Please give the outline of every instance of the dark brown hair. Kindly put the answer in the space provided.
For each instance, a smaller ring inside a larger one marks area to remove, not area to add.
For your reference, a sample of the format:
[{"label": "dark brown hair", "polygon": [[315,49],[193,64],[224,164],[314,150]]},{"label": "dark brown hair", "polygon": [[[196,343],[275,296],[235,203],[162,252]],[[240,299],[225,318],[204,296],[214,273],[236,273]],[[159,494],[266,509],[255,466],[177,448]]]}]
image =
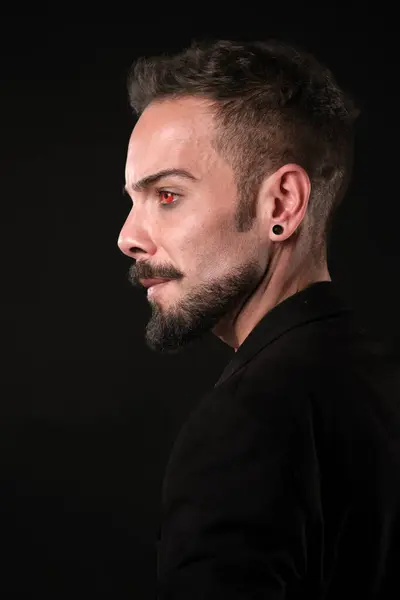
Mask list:
[{"label": "dark brown hair", "polygon": [[172,56],[164,55],[149,58],[141,57],[134,64],[128,80],[129,98],[132,107],[138,115],[153,101],[184,96],[197,96],[209,100],[215,119],[217,133],[212,143],[231,165],[235,173],[239,203],[235,222],[239,231],[247,231],[254,221],[257,194],[263,179],[275,170],[287,163],[299,163],[307,172],[311,181],[311,194],[306,217],[300,228],[306,228],[312,251],[319,253],[325,243],[332,214],[344,196],[351,174],[353,150],[353,127],[357,112],[352,102],[338,86],[331,72],[308,53],[283,42],[240,42],[220,40],[216,41],[195,41],[185,50]]}]

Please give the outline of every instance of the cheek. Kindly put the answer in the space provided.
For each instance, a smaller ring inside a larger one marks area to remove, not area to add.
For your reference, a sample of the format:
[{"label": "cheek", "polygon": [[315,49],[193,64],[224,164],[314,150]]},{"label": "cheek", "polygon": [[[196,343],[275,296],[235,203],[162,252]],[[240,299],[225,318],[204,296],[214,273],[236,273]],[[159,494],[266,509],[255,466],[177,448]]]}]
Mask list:
[{"label": "cheek", "polygon": [[202,214],[193,213],[182,218],[177,227],[164,229],[165,240],[170,250],[169,254],[173,261],[176,255],[176,263],[188,277],[203,278],[212,275],[218,276],[224,274],[236,264],[242,261],[245,254],[245,234],[238,233],[235,229],[233,215],[226,212],[216,215],[214,211],[206,211]]},{"label": "cheek", "polygon": [[196,271],[197,277],[217,277],[222,276],[232,269],[232,267],[240,261],[242,253],[240,250],[241,242],[226,226],[222,224],[218,227],[209,228],[207,231],[201,232],[197,237],[187,241],[187,249],[189,255],[189,247],[193,267]]}]

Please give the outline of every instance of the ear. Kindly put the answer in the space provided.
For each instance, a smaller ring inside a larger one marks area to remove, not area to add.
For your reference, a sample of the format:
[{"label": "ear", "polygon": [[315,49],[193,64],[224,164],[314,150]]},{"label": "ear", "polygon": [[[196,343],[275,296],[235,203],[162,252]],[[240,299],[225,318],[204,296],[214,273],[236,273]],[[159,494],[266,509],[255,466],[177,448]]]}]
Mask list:
[{"label": "ear", "polygon": [[[272,241],[282,241],[289,238],[298,228],[304,217],[307,209],[311,188],[311,183],[308,175],[302,167],[296,164],[287,164],[280,168],[267,178],[262,184],[260,197],[261,211],[264,220],[263,229]],[[272,229],[275,224],[280,224],[283,228],[283,233],[278,235],[274,234]]]}]

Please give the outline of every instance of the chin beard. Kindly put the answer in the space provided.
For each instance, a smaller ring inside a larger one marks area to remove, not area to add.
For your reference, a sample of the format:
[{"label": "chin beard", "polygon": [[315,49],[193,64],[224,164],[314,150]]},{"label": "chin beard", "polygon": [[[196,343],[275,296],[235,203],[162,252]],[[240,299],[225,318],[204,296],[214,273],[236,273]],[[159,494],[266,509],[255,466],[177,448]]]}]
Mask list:
[{"label": "chin beard", "polygon": [[262,275],[258,263],[251,262],[218,282],[209,282],[201,284],[179,301],[166,309],[158,305],[155,300],[151,300],[152,315],[146,327],[145,339],[148,346],[152,351],[173,354],[177,353],[202,337],[219,323],[221,319],[241,308],[248,297],[258,285]]}]

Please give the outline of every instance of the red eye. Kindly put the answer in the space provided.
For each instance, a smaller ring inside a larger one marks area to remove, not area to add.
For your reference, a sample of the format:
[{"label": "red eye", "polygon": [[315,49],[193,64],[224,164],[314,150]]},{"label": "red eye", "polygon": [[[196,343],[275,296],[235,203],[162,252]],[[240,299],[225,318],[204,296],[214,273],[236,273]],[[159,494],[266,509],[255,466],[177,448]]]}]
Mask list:
[{"label": "red eye", "polygon": [[163,190],[160,190],[159,193],[162,205],[166,205],[173,204],[175,200],[175,196],[177,196],[178,195],[171,192]]}]

